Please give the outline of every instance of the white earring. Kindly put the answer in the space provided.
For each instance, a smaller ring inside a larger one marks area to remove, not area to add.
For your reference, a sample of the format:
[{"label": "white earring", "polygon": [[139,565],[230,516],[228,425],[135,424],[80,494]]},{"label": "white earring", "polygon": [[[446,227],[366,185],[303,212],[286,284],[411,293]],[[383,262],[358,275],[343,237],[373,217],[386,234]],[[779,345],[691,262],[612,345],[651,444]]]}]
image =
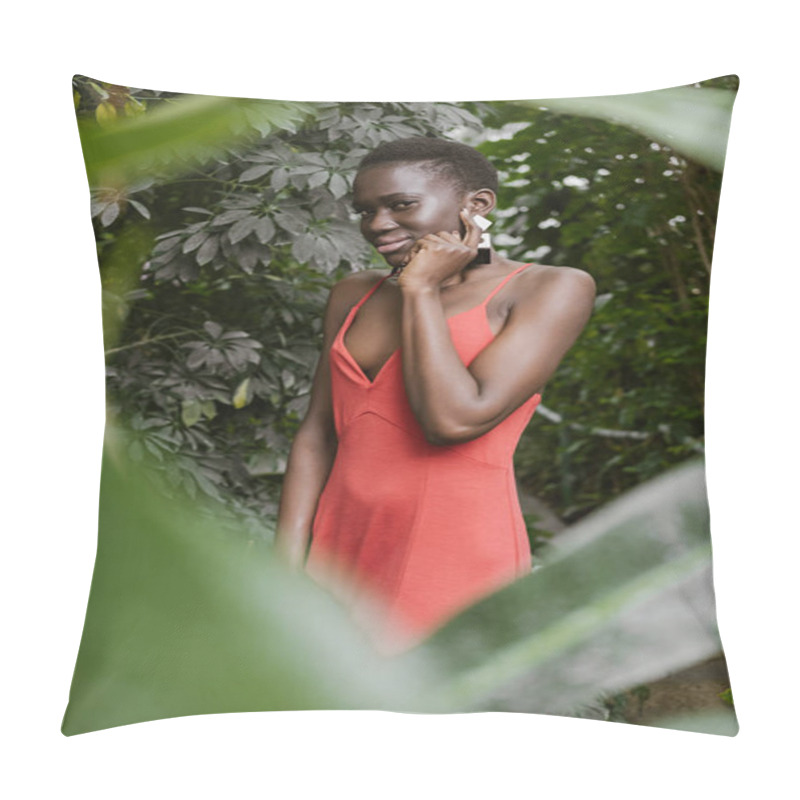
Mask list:
[{"label": "white earring", "polygon": [[490,236],[486,231],[493,223],[481,215],[474,215],[473,219],[483,232],[478,245],[478,253],[476,258],[476,262],[482,264],[487,264],[491,262],[491,240]]}]

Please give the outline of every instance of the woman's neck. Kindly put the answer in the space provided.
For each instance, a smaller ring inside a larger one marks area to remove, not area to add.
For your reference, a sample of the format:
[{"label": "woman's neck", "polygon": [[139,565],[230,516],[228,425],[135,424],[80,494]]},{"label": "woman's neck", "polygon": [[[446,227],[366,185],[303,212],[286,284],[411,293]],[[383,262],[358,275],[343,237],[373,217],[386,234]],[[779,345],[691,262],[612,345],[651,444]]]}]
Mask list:
[{"label": "woman's neck", "polygon": [[489,263],[478,263],[474,262],[470,264],[458,273],[448,278],[439,285],[441,289],[447,288],[475,280],[482,280],[487,274],[496,270],[514,269],[518,266],[521,266],[523,262],[515,262],[501,256],[491,249],[491,257]]}]

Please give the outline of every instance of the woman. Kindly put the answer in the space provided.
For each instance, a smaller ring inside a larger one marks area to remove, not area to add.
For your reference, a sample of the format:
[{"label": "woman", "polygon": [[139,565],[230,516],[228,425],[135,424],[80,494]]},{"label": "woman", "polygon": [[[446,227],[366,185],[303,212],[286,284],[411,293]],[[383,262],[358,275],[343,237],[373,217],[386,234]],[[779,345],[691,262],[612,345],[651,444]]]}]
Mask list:
[{"label": "woman", "polygon": [[474,148],[445,140],[417,137],[383,144],[363,159],[354,184],[354,210],[361,215],[361,232],[383,257],[392,271],[368,270],[348,276],[333,287],[326,310],[323,347],[307,412],[291,449],[279,512],[277,546],[289,563],[301,569],[310,538],[306,569],[312,577],[335,592],[369,628],[384,651],[398,651],[423,638],[468,605],[530,571],[530,549],[516,493],[512,458],[519,436],[539,403],[541,390],[588,321],[596,292],[592,278],[583,271],[510,261],[490,249],[489,258],[477,259],[481,230],[473,217],[489,215],[496,203],[497,172]]}]

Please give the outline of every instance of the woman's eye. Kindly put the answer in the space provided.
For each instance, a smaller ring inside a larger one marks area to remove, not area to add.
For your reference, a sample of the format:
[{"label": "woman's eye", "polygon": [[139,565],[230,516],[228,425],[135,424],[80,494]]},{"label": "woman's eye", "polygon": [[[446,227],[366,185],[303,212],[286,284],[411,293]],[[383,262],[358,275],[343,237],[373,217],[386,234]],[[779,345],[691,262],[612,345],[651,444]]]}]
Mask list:
[{"label": "woman's eye", "polygon": [[[397,211],[401,212],[409,209],[415,205],[415,201],[396,201],[389,206],[389,209],[393,211]],[[354,210],[354,212],[360,219],[367,219],[373,216],[375,212],[372,210],[368,210]]]}]

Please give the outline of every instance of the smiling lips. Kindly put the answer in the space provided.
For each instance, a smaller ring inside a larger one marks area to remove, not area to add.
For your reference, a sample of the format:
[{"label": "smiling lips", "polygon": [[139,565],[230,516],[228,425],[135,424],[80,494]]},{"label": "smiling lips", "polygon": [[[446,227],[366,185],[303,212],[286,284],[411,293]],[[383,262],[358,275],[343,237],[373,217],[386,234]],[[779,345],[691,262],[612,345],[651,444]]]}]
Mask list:
[{"label": "smiling lips", "polygon": [[411,241],[411,237],[401,237],[403,238],[394,239],[387,241],[376,240],[375,245],[378,252],[384,255],[393,253],[401,249],[406,243]]}]

